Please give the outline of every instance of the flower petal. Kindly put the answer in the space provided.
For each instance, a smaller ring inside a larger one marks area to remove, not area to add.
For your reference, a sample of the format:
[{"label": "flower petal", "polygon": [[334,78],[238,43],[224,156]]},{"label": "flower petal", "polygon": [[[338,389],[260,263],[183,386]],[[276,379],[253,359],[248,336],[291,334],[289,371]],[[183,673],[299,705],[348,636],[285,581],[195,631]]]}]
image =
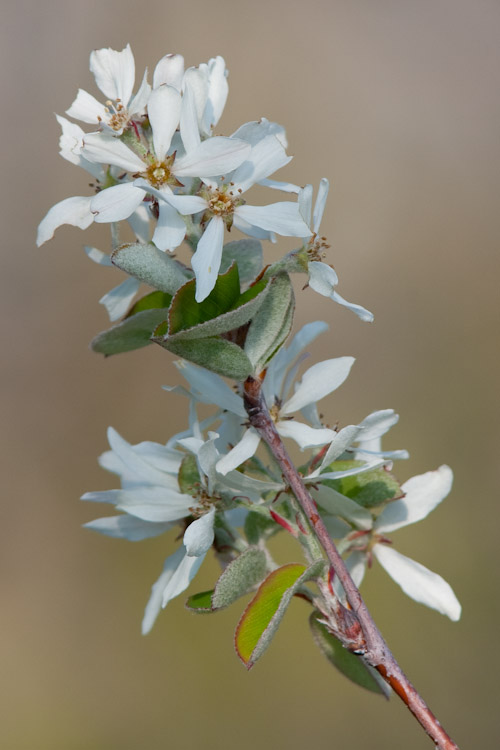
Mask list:
[{"label": "flower petal", "polygon": [[294,420],[278,421],[276,425],[277,430],[281,437],[287,437],[293,439],[299,446],[301,450],[314,446],[318,446],[327,444],[331,442],[336,434],[333,430],[326,428],[314,428]]},{"label": "flower petal", "polygon": [[119,99],[127,107],[132,93],[135,77],[135,66],[134,59],[129,43],[121,52],[108,48],[93,51],[90,56],[90,70],[94,74],[97,86],[108,98],[114,101]]},{"label": "flower petal", "polygon": [[405,495],[404,497],[388,504],[378,518],[374,527],[379,531],[386,533],[419,521],[425,518],[450,492],[453,479],[452,471],[448,466],[443,465],[436,470],[413,477],[403,484],[401,488]]},{"label": "flower petal", "polygon": [[113,186],[103,190],[93,197],[91,203],[91,209],[97,223],[114,222],[129,218],[144,200],[144,191],[135,187],[130,181],[122,184]]},{"label": "flower petal", "polygon": [[84,196],[75,196],[63,200],[53,206],[48,212],[38,227],[36,243],[38,247],[53,237],[54,231],[62,225],[67,224],[79,227],[81,229],[86,229],[95,220],[90,208],[92,196],[88,197]]},{"label": "flower petal", "polygon": [[250,152],[250,146],[242,140],[218,136],[204,141],[186,155],[176,160],[174,166],[175,174],[181,177],[197,177],[222,175],[232,171],[244,161]]},{"label": "flower petal", "polygon": [[208,65],[208,81],[207,100],[205,106],[201,123],[201,129],[204,135],[210,135],[212,130],[217,124],[221,116],[227,99],[228,93],[227,72],[224,59],[220,56],[209,60]]},{"label": "flower petal", "polygon": [[148,105],[148,114],[152,129],[154,147],[156,156],[159,162],[163,161],[170,147],[173,135],[175,132],[179,123],[182,103],[181,96],[178,90],[172,86],[163,84],[159,87],[153,89],[149,98]]},{"label": "flower petal", "polygon": [[173,252],[183,241],[186,234],[186,226],[183,220],[175,208],[164,202],[159,202],[159,212],[158,221],[152,239],[154,243],[160,250]]},{"label": "flower petal", "polygon": [[129,278],[103,296],[98,302],[105,306],[111,321],[115,321],[124,316],[128,310],[130,305],[138,290],[140,285],[139,281],[133,278]]},{"label": "flower petal", "polygon": [[196,301],[201,302],[207,297],[214,287],[216,282],[221,261],[224,233],[224,223],[221,217],[216,216],[211,219],[198,243],[196,251],[191,260],[192,266],[196,276]]},{"label": "flower petal", "polygon": [[235,393],[220,376],[215,373],[209,371],[183,360],[174,362],[181,374],[189,383],[193,397],[198,401],[203,403],[214,404],[224,410],[228,410],[246,420],[247,416],[244,406],[242,398]]},{"label": "flower petal", "polygon": [[153,86],[155,89],[164,84],[174,87],[180,92],[184,73],[184,59],[182,55],[178,54],[168,54],[160,59],[155,68],[153,76]]},{"label": "flower petal", "polygon": [[129,116],[132,117],[136,115],[140,115],[144,113],[151,91],[151,87],[147,81],[147,71],[146,69],[139,90],[129,103],[128,110]]},{"label": "flower petal", "polygon": [[106,121],[108,117],[107,111],[104,105],[99,102],[96,98],[83,89],[79,89],[76,97],[69,109],[65,111],[67,115],[84,122],[96,125],[102,121]]},{"label": "flower petal", "polygon": [[348,302],[340,295],[334,289],[338,282],[338,278],[336,273],[333,268],[322,262],[316,261],[312,261],[308,263],[309,285],[312,289],[323,296],[328,297],[339,304],[348,308],[364,321],[372,322],[374,318],[373,314],[358,304]]},{"label": "flower petal", "polygon": [[239,443],[227,454],[220,459],[216,465],[216,469],[218,473],[225,476],[229,472],[235,469],[254,455],[260,442],[259,434],[252,428],[247,429]]},{"label": "flower petal", "polygon": [[85,524],[83,527],[111,537],[125,539],[129,541],[140,541],[144,539],[158,536],[164,533],[171,528],[173,524],[169,522],[161,523],[153,523],[139,519],[135,517],[127,515],[118,515],[114,516],[100,518]]},{"label": "flower petal", "polygon": [[247,159],[237,170],[232,178],[236,188],[244,192],[257,182],[268,177],[277,170],[281,168],[290,162],[292,157],[287,156],[285,149],[276,136],[272,135],[268,135],[255,143]]},{"label": "flower petal", "polygon": [[300,215],[297,203],[285,201],[267,205],[268,206],[257,206],[243,205],[236,208],[235,214],[245,221],[252,225],[259,227],[268,231],[275,232],[283,236],[290,236],[303,237],[307,235],[309,230]]},{"label": "flower petal", "polygon": [[150,598],[146,607],[142,624],[142,635],[147,634],[151,629],[162,606],[164,607],[170,600],[184,591],[196,574],[203,561],[203,557],[188,557],[183,544],[174,554],[167,558],[160,576],[153,586]]},{"label": "flower petal", "polygon": [[314,233],[317,234],[319,230],[324,211],[329,190],[329,182],[327,178],[321,178],[313,214],[313,223],[312,228]]},{"label": "flower petal", "polygon": [[198,557],[205,554],[211,546],[214,540],[214,529],[215,507],[212,507],[209,512],[192,522],[185,531],[183,541],[188,555]]},{"label": "flower petal", "polygon": [[447,616],[453,621],[458,621],[461,614],[461,606],[450,585],[439,575],[429,570],[419,563],[402,555],[394,549],[385,545],[377,544],[373,550],[375,556],[386,571],[408,596],[421,603]]},{"label": "flower petal", "polygon": [[144,170],[145,166],[141,159],[129,148],[120,140],[113,136],[109,136],[101,133],[90,133],[84,135],[82,154],[86,159],[92,162],[105,165],[106,164],[113,165],[132,173],[141,172]]},{"label": "flower petal", "polygon": [[346,379],[354,362],[354,357],[340,357],[323,361],[315,364],[305,372],[293,396],[280,409],[280,414],[290,414],[311,403],[318,401],[338,388]]}]

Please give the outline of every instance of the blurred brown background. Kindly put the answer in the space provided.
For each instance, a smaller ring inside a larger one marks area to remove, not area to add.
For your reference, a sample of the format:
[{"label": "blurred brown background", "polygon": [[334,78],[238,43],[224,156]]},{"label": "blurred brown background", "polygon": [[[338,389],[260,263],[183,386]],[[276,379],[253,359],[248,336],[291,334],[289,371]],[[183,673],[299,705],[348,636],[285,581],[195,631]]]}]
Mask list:
[{"label": "blurred brown background", "polygon": [[[105,361],[88,350],[88,341],[109,322],[97,299],[121,279],[118,271],[97,268],[82,252],[84,242],[108,249],[107,227],[59,229],[53,241],[37,251],[34,242],[37,223],[57,200],[87,191],[87,176],[57,156],[59,129],[53,115],[69,108],[79,86],[97,94],[87,63],[91,48],[133,46],[139,75],[167,52],[181,52],[190,66],[222,53],[230,70],[230,99],[217,131],[229,134],[242,122],[264,116],[286,125],[293,161],[281,175],[302,185],[328,175],[332,188],[322,231],[328,234],[342,294],[374,311],[377,320],[371,326],[308,291],[300,295],[301,319],[330,319],[332,332],[315,346],[318,357],[354,354],[358,359],[349,381],[322,406],[331,422],[354,423],[374,409],[393,407],[402,415],[385,446],[410,449],[411,461],[397,465],[402,480],[446,462],[455,469],[455,491],[426,522],[396,534],[397,547],[450,580],[465,609],[457,625],[409,600],[376,568],[363,589],[377,621],[406,671],[463,749],[498,747],[498,416],[498,301],[500,101],[500,4],[494,0],[284,2],[113,1],[5,0],[2,13],[3,149],[3,267],[1,292],[4,493],[1,529],[1,745],[8,750],[158,750],[162,748],[356,748],[417,750],[431,744],[396,698],[388,703],[345,682],[320,656],[308,635],[304,603],[296,601],[264,659],[248,675],[232,651],[232,633],[242,607],[203,619],[185,612],[182,597],[169,605],[149,637],[139,635],[143,607],[170,547],[162,538],[133,545],[83,531],[80,525],[108,509],[77,502],[82,492],[114,486],[114,479],[98,468],[96,458],[106,447],[105,429],[110,423],[132,442],[166,439],[185,419],[186,405],[160,389],[177,381],[169,354],[155,348]],[[208,562],[194,585],[196,591],[208,587],[217,568]],[[278,555],[298,555],[282,542]]]}]

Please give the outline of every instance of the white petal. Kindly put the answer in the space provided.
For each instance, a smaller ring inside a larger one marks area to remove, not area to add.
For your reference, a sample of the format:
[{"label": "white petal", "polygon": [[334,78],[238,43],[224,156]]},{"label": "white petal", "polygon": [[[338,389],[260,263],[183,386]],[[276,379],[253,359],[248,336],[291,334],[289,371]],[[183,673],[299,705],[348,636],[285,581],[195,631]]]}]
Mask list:
[{"label": "white petal", "polygon": [[110,255],[101,251],[96,248],[89,246],[84,246],[84,250],[88,257],[94,262],[99,265],[107,267],[113,267],[110,257]]},{"label": "white petal", "polygon": [[111,321],[115,321],[124,316],[128,310],[130,305],[138,290],[140,285],[139,281],[130,277],[106,294],[99,300],[100,304],[104,305]]},{"label": "white petal", "polygon": [[[287,142],[285,129],[277,123],[270,121],[263,117],[258,121],[250,121],[239,127],[232,135],[232,137],[240,138],[248,142],[253,146],[266,137],[271,135],[275,136],[283,147],[287,148]],[[296,187],[292,192],[298,193],[300,188]]]},{"label": "white petal", "polygon": [[243,419],[247,417],[242,398],[235,393],[220,376],[201,367],[194,365],[183,360],[174,363],[182,375],[189,383],[193,396],[199,401],[203,403],[214,404],[224,410],[229,410]]},{"label": "white petal", "polygon": [[162,573],[153,586],[151,595],[145,610],[142,626],[142,635],[147,634],[151,629],[162,606],[166,606],[168,601],[184,591],[196,574],[204,558],[189,558],[183,545],[165,561]]},{"label": "white petal", "polygon": [[399,421],[399,415],[395,413],[393,409],[385,409],[376,411],[367,416],[358,426],[362,429],[360,442],[371,441],[380,437],[386,433],[393,426]]},{"label": "white petal", "polygon": [[120,99],[126,107],[132,94],[135,77],[135,65],[133,56],[129,43],[122,51],[117,51],[107,48],[93,51],[90,56],[90,70],[94,74],[97,86],[110,99],[114,101]]},{"label": "white petal", "polygon": [[252,428],[247,429],[239,443],[227,454],[220,459],[216,465],[216,469],[219,474],[226,475],[231,471],[235,469],[248,459],[254,455],[260,442],[259,434]]},{"label": "white petal", "polygon": [[243,205],[238,207],[235,211],[235,215],[237,215],[250,224],[269,231],[275,232],[283,236],[290,236],[303,237],[308,235],[309,230],[300,215],[299,211],[298,204],[291,202],[280,202],[264,206],[257,206]]},{"label": "white petal", "polygon": [[107,121],[109,116],[104,105],[100,103],[97,99],[83,89],[79,89],[76,97],[69,109],[65,111],[69,116],[87,123],[96,125],[101,121]]},{"label": "white petal", "polygon": [[[208,80],[209,72],[207,64],[203,64],[197,67],[191,67],[186,70],[183,83],[185,92],[189,89],[194,101],[198,125],[201,129],[201,124],[207,100],[208,90]],[[210,136],[210,133],[205,134]]]},{"label": "white petal", "polygon": [[[189,215],[204,211],[208,208],[208,204],[206,200],[200,196],[188,195],[176,195],[164,189],[161,191],[149,191],[163,202],[166,202],[177,210],[181,215]],[[138,180],[133,184],[138,184],[145,181]]]},{"label": "white petal", "polygon": [[314,428],[294,420],[278,421],[276,425],[277,430],[281,437],[287,437],[293,439],[299,446],[303,450],[308,447],[324,445],[332,441],[336,434],[333,430],[326,428]]},{"label": "white petal", "polygon": [[312,289],[323,296],[328,297],[339,304],[348,308],[364,321],[372,322],[374,317],[373,314],[360,305],[354,303],[350,303],[337,293],[334,289],[338,282],[338,278],[336,273],[333,268],[324,263],[317,261],[312,261],[308,263],[309,285]]},{"label": "white petal", "polygon": [[207,297],[214,287],[216,282],[221,260],[224,234],[224,223],[221,217],[216,216],[211,219],[198,243],[196,251],[191,260],[192,266],[196,276],[196,301],[200,302]]},{"label": "white petal", "polygon": [[159,88],[154,88],[149,98],[148,105],[148,112],[153,134],[153,140],[156,157],[162,163],[170,147],[173,135],[179,123],[181,108],[181,96],[178,90],[172,86],[162,84]]},{"label": "white petal", "polygon": [[461,606],[449,584],[440,576],[413,560],[402,555],[395,550],[384,545],[378,544],[372,550],[380,563],[391,577],[402,589],[405,593],[416,601],[434,609],[447,616],[453,621],[459,620],[461,613]]},{"label": "white petal", "polygon": [[[309,184],[300,190],[298,197],[298,202],[300,214],[306,224],[310,226],[311,222],[312,208],[312,204],[313,188],[311,184]],[[310,233],[312,235],[312,229]]]},{"label": "white petal", "polygon": [[245,160],[250,152],[250,146],[243,141],[219,136],[205,140],[183,157],[176,159],[174,167],[175,174],[179,176],[196,177],[222,175],[232,171]]},{"label": "white petal", "polygon": [[286,372],[291,364],[305,348],[321,334],[329,329],[328,324],[322,321],[314,321],[303,326],[300,331],[296,333],[291,342],[287,347],[283,347],[272,360],[267,372],[264,382],[264,393],[269,403],[275,395],[280,395],[282,398],[287,396],[283,389],[283,383]]},{"label": "white petal", "polygon": [[99,223],[120,221],[131,216],[142,202],[144,198],[144,191],[134,186],[131,182],[113,186],[99,192],[91,201],[91,210],[95,216],[95,221]]},{"label": "white petal", "polygon": [[129,103],[128,110],[130,117],[144,113],[151,91],[151,87],[147,81],[147,71],[146,69],[139,90]]},{"label": "white petal", "polygon": [[257,182],[268,177],[277,170],[289,163],[292,157],[287,156],[285,149],[279,141],[274,135],[268,135],[257,142],[253,147],[247,161],[238,168],[232,178],[237,188],[244,192]]},{"label": "white petal", "polygon": [[150,239],[150,215],[149,210],[143,202],[138,207],[134,213],[129,216],[127,220],[138,240],[144,244],[148,243]]},{"label": "white petal", "polygon": [[214,538],[214,528],[215,506],[209,512],[192,522],[185,531],[183,541],[188,555],[198,557],[205,554],[212,545]]},{"label": "white petal", "polygon": [[266,178],[267,179],[260,180],[257,184],[267,187],[289,193],[299,194],[302,188],[299,186],[293,183],[270,179]]},{"label": "white petal", "polygon": [[180,120],[180,132],[185,151],[188,153],[198,147],[201,141],[200,136],[198,122],[198,118],[194,96],[191,87],[187,86],[185,90],[182,99],[182,106]]},{"label": "white petal", "polygon": [[90,208],[92,197],[78,196],[65,199],[54,205],[48,212],[38,227],[36,245],[40,246],[47,241],[52,238],[55,230],[62,225],[67,224],[79,227],[81,229],[86,229],[95,220]]},{"label": "white petal", "polygon": [[208,86],[207,99],[202,119],[201,126],[202,132],[206,135],[210,135],[212,129],[218,122],[222,114],[227,99],[228,93],[227,72],[224,59],[219,55],[208,62]]},{"label": "white petal", "polygon": [[320,224],[322,219],[329,190],[329,181],[325,178],[321,178],[313,214],[313,232],[317,234],[319,232]]},{"label": "white petal", "polygon": [[276,244],[276,235],[272,232],[261,229],[246,222],[242,217],[235,213],[233,216],[233,225],[241,232],[257,239],[266,240]]},{"label": "white petal", "polygon": [[179,91],[181,90],[182,81],[184,73],[184,59],[182,55],[178,54],[167,54],[157,63],[153,76],[153,87],[157,88],[163,84],[166,84],[175,88]]},{"label": "white petal", "polygon": [[133,472],[136,477],[136,481],[170,488],[172,485],[171,477],[156,468],[146,461],[144,457],[138,455],[138,451],[118,434],[112,427],[109,427],[107,433],[108,440],[113,452],[117,455],[126,467],[128,471]]},{"label": "white petal", "polygon": [[323,472],[318,475],[315,472],[306,478],[307,481],[320,482],[324,479],[340,479],[371,471],[383,466],[388,462],[383,459],[380,459],[372,461],[368,461],[362,465],[353,467],[349,469],[329,472]]},{"label": "white petal", "polygon": [[290,414],[313,402],[318,401],[338,388],[346,379],[354,362],[354,357],[340,357],[316,363],[305,372],[294,394],[282,407],[280,411],[281,414]]},{"label": "white petal", "polygon": [[183,241],[186,234],[186,226],[183,220],[175,208],[164,202],[159,202],[159,215],[157,224],[152,238],[154,243],[160,250],[173,252]]},{"label": "white petal", "polygon": [[439,469],[413,477],[403,484],[401,488],[405,495],[402,499],[389,503],[378,518],[375,527],[378,531],[388,532],[419,521],[426,517],[450,492],[453,479],[452,471],[448,466],[442,465]]},{"label": "white petal", "polygon": [[348,425],[336,433],[329,448],[316,472],[319,474],[323,468],[329,465],[340,457],[356,438],[360,431],[359,426]]},{"label": "white petal", "polygon": [[145,165],[139,157],[120,140],[113,136],[109,136],[99,133],[91,133],[84,136],[84,143],[82,155],[90,161],[96,163],[113,165],[132,173],[141,172],[145,169]]},{"label": "white petal", "polygon": [[137,486],[129,490],[120,490],[117,499],[116,508],[145,521],[157,523],[176,521],[190,515],[190,508],[194,505],[193,497],[171,490],[167,490],[163,487],[141,487]]},{"label": "white petal", "polygon": [[83,527],[111,537],[125,539],[129,541],[140,541],[144,539],[158,536],[164,533],[172,527],[172,523],[152,523],[127,515],[116,515],[116,516],[100,518],[85,524]]}]

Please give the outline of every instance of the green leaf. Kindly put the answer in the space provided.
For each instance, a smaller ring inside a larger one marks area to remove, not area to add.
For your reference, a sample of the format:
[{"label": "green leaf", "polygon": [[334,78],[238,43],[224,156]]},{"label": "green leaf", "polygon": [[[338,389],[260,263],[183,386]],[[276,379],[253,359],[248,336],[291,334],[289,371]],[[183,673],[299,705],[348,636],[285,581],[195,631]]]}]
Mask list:
[{"label": "green leaf", "polygon": [[227,607],[239,598],[250,591],[264,578],[267,568],[267,559],[263,550],[255,547],[250,547],[229,563],[218,580],[214,590],[199,593],[189,597],[185,606],[193,612],[202,613],[211,613]]},{"label": "green leaf", "polygon": [[197,464],[196,457],[190,454],[184,457],[181,463],[178,474],[178,482],[181,493],[191,495],[195,494],[196,486],[200,484],[200,477]]},{"label": "green leaf", "polygon": [[391,691],[379,674],[365,662],[363,658],[348,651],[336,637],[330,633],[324,624],[317,620],[322,616],[318,611],[313,611],[309,618],[309,622],[314,641],[329,661],[345,676],[353,682],[368,690],[388,697]]},{"label": "green leaf", "polygon": [[127,318],[145,310],[159,308],[167,308],[170,306],[172,299],[172,295],[166,293],[161,291],[154,291],[148,294],[147,294],[137,301],[129,311],[126,316]]},{"label": "green leaf", "polygon": [[210,591],[201,592],[190,596],[185,603],[186,608],[197,613],[209,613],[213,612],[211,605],[213,590],[208,590]]},{"label": "green leaf", "polygon": [[245,350],[256,372],[260,372],[288,336],[293,321],[294,303],[293,289],[288,275],[282,274],[270,280],[269,291],[258,311],[253,318],[246,337]]},{"label": "green leaf", "polygon": [[154,341],[174,354],[223,376],[239,381],[245,380],[253,371],[252,365],[243,350],[235,344],[224,339],[216,337],[185,341],[167,338],[158,337],[155,332]]},{"label": "green leaf", "polygon": [[234,261],[237,262],[241,284],[244,284],[252,282],[260,272],[263,264],[263,252],[261,242],[255,239],[243,239],[227,243],[223,248],[220,273],[224,273]]},{"label": "green leaf", "polygon": [[238,655],[249,670],[267,648],[279,625],[292,598],[304,583],[321,574],[325,566],[325,560],[318,560],[306,569],[304,565],[296,563],[291,563],[283,566],[272,572],[260,586],[255,596],[249,604],[243,614],[236,629],[235,640],[235,645]]},{"label": "green leaf", "polygon": [[172,302],[169,313],[168,338],[178,340],[190,340],[210,337],[237,329],[252,319],[263,302],[268,292],[268,282],[263,280],[254,285],[244,293],[240,294],[238,271],[235,263],[225,275],[218,277],[215,287],[205,300],[198,304],[195,299],[195,280],[187,282],[177,293]]},{"label": "green leaf", "polygon": [[250,547],[241,554],[226,567],[216,584],[212,600],[212,607],[217,610],[228,606],[240,597],[252,590],[265,577],[267,566],[267,559],[263,550],[255,547]]},{"label": "green leaf", "polygon": [[166,253],[160,251],[152,243],[146,244],[134,243],[120,247],[111,254],[112,263],[127,273],[154,288],[172,295],[192,276],[192,272],[182,267],[179,263]]},{"label": "green leaf", "polygon": [[128,317],[123,321],[109,329],[97,335],[90,344],[92,350],[105,355],[110,355],[130,351],[144,347],[151,343],[152,334],[161,322],[165,320],[167,313],[167,309],[149,309],[138,313],[132,317]]},{"label": "green leaf", "polygon": [[[326,480],[325,483],[342,494],[350,498],[363,507],[368,508],[374,508],[384,505],[390,500],[401,493],[400,485],[392,474],[382,468],[334,480]],[[358,465],[363,465],[361,461],[335,461],[327,471],[339,471],[346,470]]]},{"label": "green leaf", "polygon": [[169,334],[173,335],[182,330],[193,328],[226,312],[233,306],[240,294],[240,287],[238,269],[236,263],[223,275],[219,275],[212,291],[202,302],[197,303],[195,299],[196,285],[196,279],[190,280],[179,289],[173,301],[169,315]]}]

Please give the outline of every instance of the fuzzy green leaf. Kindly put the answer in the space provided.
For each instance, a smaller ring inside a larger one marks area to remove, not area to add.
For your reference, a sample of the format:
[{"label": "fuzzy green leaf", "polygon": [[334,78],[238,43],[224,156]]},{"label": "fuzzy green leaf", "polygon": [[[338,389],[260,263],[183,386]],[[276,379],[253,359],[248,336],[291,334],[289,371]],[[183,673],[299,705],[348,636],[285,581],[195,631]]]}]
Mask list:
[{"label": "fuzzy green leaf", "polygon": [[260,586],[255,596],[249,604],[240,619],[235,635],[235,645],[238,655],[248,669],[252,667],[268,646],[278,627],[293,596],[297,593],[303,584],[321,574],[324,569],[325,561],[318,560],[306,569],[304,565],[296,563],[290,563],[279,568],[271,573]]},{"label": "fuzzy green leaf", "polygon": [[186,608],[194,612],[207,614],[214,612],[211,605],[213,590],[208,590],[210,591],[201,592],[190,596],[185,603]]},{"label": "fuzzy green leaf", "polygon": [[216,584],[212,600],[212,607],[217,610],[228,606],[240,597],[252,590],[265,576],[267,567],[267,560],[264,551],[255,547],[250,547],[241,554],[226,567]]},{"label": "fuzzy green leaf", "polygon": [[160,251],[152,243],[146,244],[134,243],[120,247],[112,253],[111,258],[113,264],[135,278],[157,289],[172,295],[192,276],[192,272],[182,267],[179,263],[166,253]]},{"label": "fuzzy green leaf", "polygon": [[261,242],[255,239],[248,238],[227,243],[223,248],[220,273],[224,273],[234,261],[237,262],[241,284],[247,284],[254,280],[261,270],[263,263],[263,252]]},{"label": "fuzzy green leaf", "polygon": [[269,516],[267,516],[259,512],[250,511],[245,518],[244,531],[249,544],[258,544],[262,538],[267,538],[281,530],[281,527]]},{"label": "fuzzy green leaf", "polygon": [[[380,507],[401,493],[400,485],[393,475],[382,467],[374,470],[343,478],[324,481],[328,485],[342,494],[350,498],[363,507],[370,508]],[[336,461],[326,471],[338,471],[347,470],[357,465],[363,465],[358,461]]]},{"label": "fuzzy green leaf", "polygon": [[167,308],[170,306],[172,299],[172,295],[156,290],[144,296],[137,301],[129,311],[126,316],[126,319],[136,314],[145,310],[160,308]]},{"label": "fuzzy green leaf", "polygon": [[181,463],[178,474],[178,482],[181,493],[191,495],[195,495],[196,486],[200,484],[200,477],[196,457],[190,454],[184,457]]},{"label": "fuzzy green leaf", "polygon": [[93,339],[90,345],[92,350],[107,356],[119,353],[126,352],[141,348],[151,343],[152,334],[161,322],[165,320],[167,313],[167,309],[146,309],[124,320],[106,331],[100,333]]},{"label": "fuzzy green leaf", "polygon": [[228,377],[238,381],[244,381],[252,372],[252,365],[243,350],[235,344],[224,339],[215,337],[186,341],[160,337],[156,336],[159,331],[155,331],[154,341],[172,353],[220,375]]},{"label": "fuzzy green leaf", "polygon": [[235,263],[225,275],[218,277],[215,287],[205,300],[198,304],[195,299],[195,280],[189,281],[177,292],[170,307],[168,333],[169,339],[184,340],[184,341],[209,337],[234,330],[249,322],[254,316],[263,302],[268,292],[268,283],[262,280],[240,295],[238,271]]},{"label": "fuzzy green leaf", "polygon": [[288,275],[282,274],[270,280],[269,291],[258,311],[253,318],[248,331],[245,344],[245,350],[257,373],[261,371],[287,337],[290,331],[293,320],[294,304],[294,298],[293,289]]},{"label": "fuzzy green leaf", "polygon": [[313,611],[309,618],[309,622],[314,641],[329,661],[345,676],[353,682],[368,690],[388,697],[390,693],[389,688],[380,676],[360,657],[347,650],[336,637],[329,632],[324,624],[318,621],[321,616],[318,611]]}]

